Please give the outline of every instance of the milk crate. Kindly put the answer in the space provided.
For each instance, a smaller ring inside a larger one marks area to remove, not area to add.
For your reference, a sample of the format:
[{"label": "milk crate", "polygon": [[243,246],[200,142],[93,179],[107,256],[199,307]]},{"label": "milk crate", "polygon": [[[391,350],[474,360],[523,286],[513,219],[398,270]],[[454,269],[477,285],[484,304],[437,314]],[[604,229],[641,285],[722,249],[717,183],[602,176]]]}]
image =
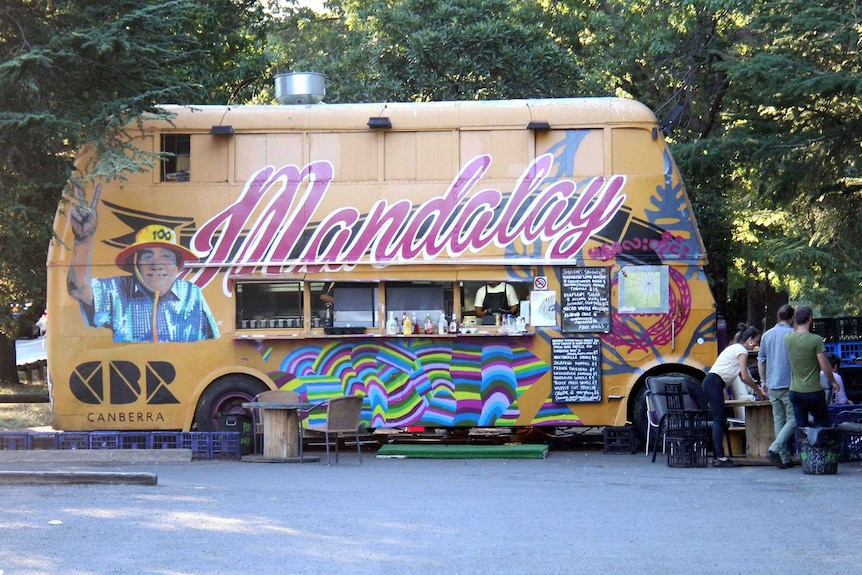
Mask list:
[{"label": "milk crate", "polygon": [[119,435],[121,449],[149,449],[151,445],[151,435],[147,432],[121,432]]},{"label": "milk crate", "polygon": [[815,318],[812,322],[810,329],[810,331],[824,338],[824,341],[828,343],[835,342],[838,338],[838,331],[836,319],[832,318]]},{"label": "milk crate", "polygon": [[180,432],[152,432],[150,440],[152,450],[153,449],[175,449],[179,448],[180,442]]},{"label": "milk crate", "polygon": [[90,433],[90,449],[119,449],[120,447],[119,433],[112,431],[95,431]]},{"label": "milk crate", "polygon": [[209,432],[182,432],[180,436],[180,441],[179,448],[192,450],[192,459],[207,459],[211,458],[211,436]]},{"label": "milk crate", "polygon": [[847,434],[843,437],[841,451],[841,462],[858,461],[862,461],[862,436]]},{"label": "milk crate", "polygon": [[667,448],[668,458],[667,463],[668,467],[685,468],[698,468],[707,467],[708,460],[707,453],[707,439],[667,438]]},{"label": "milk crate", "polygon": [[30,450],[50,450],[57,449],[58,433],[50,432],[31,432],[29,438]]},{"label": "milk crate", "polygon": [[839,341],[845,341],[862,340],[862,316],[858,316],[856,317],[846,317],[836,318],[837,328],[837,336]]},{"label": "milk crate", "polygon": [[0,435],[0,450],[30,450],[30,435],[26,432],[2,432]]},{"label": "milk crate", "polygon": [[219,431],[210,433],[210,458],[215,459],[232,459],[237,460],[241,459],[241,432],[223,432]]},{"label": "milk crate", "polygon": [[624,454],[629,454],[634,453],[635,449],[634,428],[631,426],[622,426],[618,427],[603,427],[603,436],[604,442],[603,453]]},{"label": "milk crate", "polygon": [[862,403],[862,366],[857,367],[841,368],[839,371],[844,383],[845,391],[850,401],[853,401],[855,405]]},{"label": "milk crate", "polygon": [[89,432],[63,432],[58,434],[57,439],[57,448],[65,450],[84,449],[90,449],[90,441]]},{"label": "milk crate", "polygon": [[664,419],[665,430],[668,440],[675,439],[707,439],[709,431],[708,411],[696,411],[690,410],[688,411],[669,412]]}]

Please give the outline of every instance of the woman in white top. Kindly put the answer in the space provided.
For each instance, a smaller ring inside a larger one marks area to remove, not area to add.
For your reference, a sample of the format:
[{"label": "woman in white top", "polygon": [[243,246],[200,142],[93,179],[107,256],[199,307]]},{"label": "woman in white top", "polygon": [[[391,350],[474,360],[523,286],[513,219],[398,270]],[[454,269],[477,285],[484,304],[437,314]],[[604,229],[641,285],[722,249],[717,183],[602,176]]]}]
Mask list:
[{"label": "woman in white top", "polygon": [[833,394],[831,385],[825,373],[821,370],[820,375],[821,385],[824,389],[826,396],[827,404],[852,404],[853,402],[848,399],[845,389],[843,379],[838,372],[841,363],[841,359],[836,353],[828,353],[827,358],[832,368],[835,381],[838,382],[839,390]]},{"label": "woman in white top", "polygon": [[725,398],[724,391],[726,386],[733,382],[735,378],[740,377],[744,383],[754,390],[759,397],[766,398],[764,392],[751,376],[748,369],[748,352],[759,345],[760,333],[755,327],[749,326],[742,332],[739,343],[733,343],[722,351],[702,383],[703,392],[706,397],[712,417],[713,423],[712,435],[714,455],[713,467],[730,467],[734,465],[732,461],[725,456],[723,442],[727,420],[724,402]]}]

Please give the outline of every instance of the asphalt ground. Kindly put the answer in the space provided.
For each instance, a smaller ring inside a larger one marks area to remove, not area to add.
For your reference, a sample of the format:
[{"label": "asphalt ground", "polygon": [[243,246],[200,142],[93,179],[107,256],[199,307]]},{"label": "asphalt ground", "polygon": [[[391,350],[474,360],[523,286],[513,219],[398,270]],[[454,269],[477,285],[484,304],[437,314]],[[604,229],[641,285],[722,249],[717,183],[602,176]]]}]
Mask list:
[{"label": "asphalt ground", "polygon": [[13,484],[0,486],[0,575],[85,574],[370,574],[633,574],[859,574],[859,518],[862,507],[862,462],[841,463],[836,475],[805,475],[799,467],[783,470],[767,466],[680,469],[667,467],[663,456],[654,464],[642,453],[628,455],[552,448],[544,460],[457,459],[453,460],[379,459],[367,453],[360,464],[355,453],[342,453],[340,463],[276,464],[224,461],[92,463],[60,462],[0,463],[0,471],[154,474],[156,484]]}]

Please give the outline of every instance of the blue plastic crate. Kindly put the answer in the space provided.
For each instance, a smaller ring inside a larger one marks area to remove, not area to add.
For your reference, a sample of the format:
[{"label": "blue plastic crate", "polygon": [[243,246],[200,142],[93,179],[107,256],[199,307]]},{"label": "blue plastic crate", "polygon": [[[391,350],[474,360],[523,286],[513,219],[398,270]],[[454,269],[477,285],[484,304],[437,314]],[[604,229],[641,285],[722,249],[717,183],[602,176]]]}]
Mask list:
[{"label": "blue plastic crate", "polygon": [[57,449],[58,433],[52,432],[31,432],[29,438],[30,450],[50,450]]},{"label": "blue plastic crate", "polygon": [[210,458],[215,459],[232,459],[237,460],[241,459],[241,432],[211,432]]},{"label": "blue plastic crate", "polygon": [[111,431],[96,431],[90,433],[90,449],[119,449],[120,447],[119,433]]},{"label": "blue plastic crate", "polygon": [[844,367],[854,365],[854,360],[858,359],[862,362],[862,341],[854,341],[850,342],[838,342],[836,353],[840,356],[842,361],[841,366]]},{"label": "blue plastic crate", "polygon": [[180,432],[160,432],[151,432],[150,444],[152,449],[177,449],[180,445]]},{"label": "blue plastic crate", "polygon": [[62,432],[57,435],[57,448],[65,450],[84,449],[90,449],[90,441],[89,432]]},{"label": "blue plastic crate", "polygon": [[30,449],[30,434],[27,432],[2,432],[0,435],[0,450],[26,450]]},{"label": "blue plastic crate", "polygon": [[180,442],[179,449],[191,449],[193,459],[207,459],[211,458],[211,434],[208,432],[182,432],[180,436]]},{"label": "blue plastic crate", "polygon": [[119,435],[121,449],[149,449],[151,446],[151,435],[147,432],[121,432]]}]

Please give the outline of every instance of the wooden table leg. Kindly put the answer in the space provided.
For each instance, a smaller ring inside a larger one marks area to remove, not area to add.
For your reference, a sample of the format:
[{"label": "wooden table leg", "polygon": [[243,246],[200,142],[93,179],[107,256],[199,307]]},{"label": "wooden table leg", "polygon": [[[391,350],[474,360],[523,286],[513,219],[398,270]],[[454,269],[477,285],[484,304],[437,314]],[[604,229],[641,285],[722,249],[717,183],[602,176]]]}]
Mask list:
[{"label": "wooden table leg", "polygon": [[763,401],[761,405],[745,407],[746,451],[746,457],[763,458],[767,458],[767,452],[775,437],[771,405],[768,401]]},{"label": "wooden table leg", "polygon": [[261,410],[264,427],[264,445],[263,456],[270,459],[284,459],[297,458],[299,454],[299,439],[298,416],[296,409],[266,408]]}]

